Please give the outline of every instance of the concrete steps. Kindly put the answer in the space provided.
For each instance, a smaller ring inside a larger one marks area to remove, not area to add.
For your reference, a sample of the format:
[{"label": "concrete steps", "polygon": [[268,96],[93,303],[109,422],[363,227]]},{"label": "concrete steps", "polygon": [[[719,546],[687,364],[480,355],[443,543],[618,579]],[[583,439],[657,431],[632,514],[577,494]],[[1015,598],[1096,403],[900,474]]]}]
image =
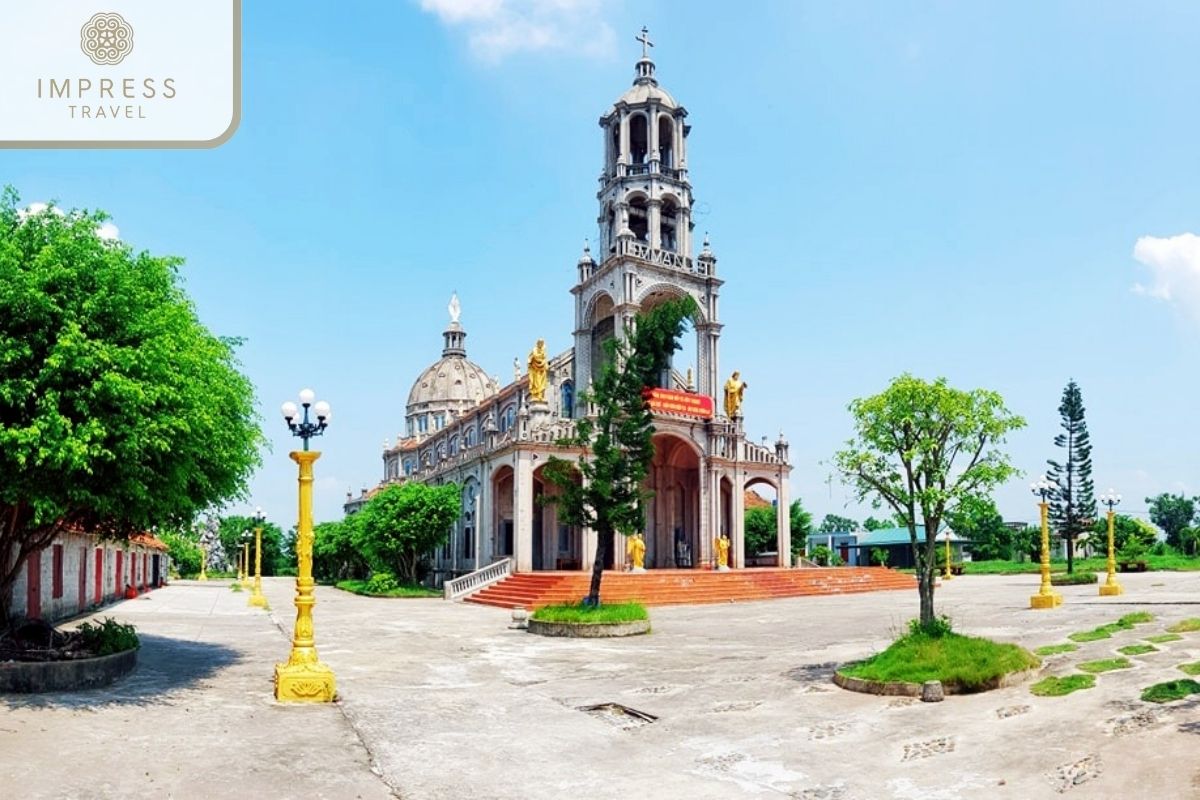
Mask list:
[{"label": "concrete steps", "polygon": [[[883,568],[842,567],[790,569],[760,568],[722,572],[702,570],[652,570],[645,573],[606,572],[601,585],[602,602],[637,601],[649,605],[695,604],[837,594],[898,589],[912,590],[916,587],[915,577]],[[531,609],[550,604],[577,602],[588,593],[591,575],[583,572],[540,572],[515,574],[466,598],[470,602],[506,608],[520,606]]]}]

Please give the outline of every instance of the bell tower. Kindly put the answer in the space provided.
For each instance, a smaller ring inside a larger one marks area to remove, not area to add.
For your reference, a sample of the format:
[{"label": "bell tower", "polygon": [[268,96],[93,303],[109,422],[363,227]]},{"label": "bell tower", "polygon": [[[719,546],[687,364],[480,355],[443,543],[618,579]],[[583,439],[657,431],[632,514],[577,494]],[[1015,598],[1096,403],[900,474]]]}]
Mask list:
[{"label": "bell tower", "polygon": [[[692,127],[686,123],[687,112],[658,82],[648,48],[654,47],[644,27],[636,40],[642,45],[642,56],[636,63],[633,84],[598,121],[603,133],[604,166],[599,178],[599,248],[594,257],[587,244],[578,265],[577,283],[571,290],[576,299],[575,389],[587,389],[603,355],[603,340],[622,335],[640,311],[672,297],[691,294],[701,311],[696,327],[697,382],[694,390],[714,397],[718,389],[718,347],[720,332],[717,303],[721,281],[716,276],[716,260],[706,241],[700,254],[693,253],[692,187],[688,176],[687,139]],[[687,388],[673,383],[668,388]]]}]

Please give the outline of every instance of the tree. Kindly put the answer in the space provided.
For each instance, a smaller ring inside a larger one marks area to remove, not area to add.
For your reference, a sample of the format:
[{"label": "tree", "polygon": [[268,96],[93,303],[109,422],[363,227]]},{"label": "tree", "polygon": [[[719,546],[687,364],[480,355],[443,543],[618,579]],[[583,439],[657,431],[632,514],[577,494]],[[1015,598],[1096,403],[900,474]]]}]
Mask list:
[{"label": "tree", "polygon": [[646,388],[658,385],[660,375],[669,368],[673,353],[678,349],[685,322],[695,319],[699,311],[693,298],[687,295],[666,301],[639,315],[634,325],[604,343],[605,356],[598,374],[583,401],[595,409],[595,415],[576,420],[574,432],[559,443],[582,451],[577,464],[551,456],[542,474],[559,492],[547,499],[558,506],[560,518],[568,524],[595,529],[598,540],[587,604],[598,605],[604,564],[608,561],[613,534],[631,535],[642,530],[645,524],[644,503],[648,498],[644,485],[653,457],[653,418],[643,393]]},{"label": "tree", "polygon": [[1164,531],[1168,545],[1176,548],[1180,547],[1180,532],[1190,525],[1196,512],[1195,498],[1190,499],[1181,494],[1174,495],[1166,493],[1161,493],[1153,498],[1145,497],[1145,502],[1149,504],[1149,513],[1151,521]]},{"label": "tree", "polygon": [[970,542],[972,556],[978,560],[1012,559],[1013,531],[1005,525],[1002,517],[991,499],[984,497],[968,497],[963,500],[956,509],[947,513],[946,521],[952,530]]},{"label": "tree", "polygon": [[1096,505],[1091,470],[1091,447],[1085,419],[1085,412],[1079,387],[1072,379],[1064,390],[1059,410],[1063,432],[1056,435],[1053,444],[1064,449],[1066,461],[1060,463],[1052,459],[1048,460],[1049,470],[1046,477],[1053,485],[1049,500],[1049,516],[1059,534],[1066,541],[1067,561],[1067,573],[1073,573],[1075,540],[1087,532],[1096,518]]},{"label": "tree", "polygon": [[863,530],[872,531],[893,527],[890,520],[879,520],[872,516],[869,516],[862,524]]},{"label": "tree", "polygon": [[789,505],[791,548],[793,559],[806,550],[807,541],[813,530],[812,515],[804,509],[800,499],[796,499]]},{"label": "tree", "polygon": [[821,533],[851,532],[858,529],[858,523],[852,519],[833,514],[826,514],[817,530]]},{"label": "tree", "polygon": [[[1157,530],[1147,522],[1126,515],[1116,514],[1114,518],[1114,551],[1125,550],[1132,542],[1143,550],[1147,549],[1157,541]],[[1108,528],[1107,517],[1105,516],[1096,520],[1083,541],[1094,550],[1107,554],[1107,534]]]},{"label": "tree", "polygon": [[363,579],[370,577],[371,568],[365,556],[356,544],[359,537],[357,529],[362,517],[358,514],[353,514],[339,521],[321,523],[314,527],[313,556],[313,573],[319,580],[334,581],[358,578]]},{"label": "tree", "polygon": [[203,326],[179,282],[180,259],[135,252],[128,244],[101,239],[96,230],[107,218],[102,212],[60,211],[52,206],[36,214],[19,211],[16,191],[0,192],[0,476],[0,629],[8,622],[11,590],[30,553],[43,549],[64,529],[81,529],[118,540],[149,529],[187,525],[205,509],[244,495],[264,440],[254,408],[253,386],[237,367],[236,340],[218,338]]},{"label": "tree", "polygon": [[[930,383],[907,374],[894,379],[883,393],[851,402],[849,409],[854,419],[854,437],[833,458],[843,478],[855,488],[859,499],[885,503],[906,522],[916,565],[920,602],[920,626],[930,629],[935,623],[933,606],[937,535],[947,514],[955,512],[966,499],[984,496],[1017,473],[1006,455],[998,449],[1011,431],[1024,427],[1024,420],[1008,411],[999,393],[981,389],[962,391],[948,386],[944,378]],[[924,523],[924,542],[918,542],[918,518]]]},{"label": "tree", "polygon": [[461,513],[460,488],[457,484],[429,485],[411,481],[390,485],[371,498],[355,516],[357,545],[376,565],[386,568],[402,582],[412,584],[418,583],[422,577],[423,563],[428,555],[447,541],[451,528]]},{"label": "tree", "polygon": [[203,552],[198,542],[198,537],[185,530],[161,530],[156,533],[158,537],[168,548],[168,553],[172,564],[182,577],[192,577],[198,574],[203,556]]},{"label": "tree", "polygon": [[[226,553],[232,554],[235,564],[242,555],[244,544],[249,544],[249,571],[252,576],[255,570],[256,544],[254,533],[256,522],[252,516],[229,515],[220,518],[218,532],[222,545]],[[283,541],[284,537],[283,532],[278,525],[268,520],[262,524],[262,575],[269,576],[277,574],[280,569],[294,565],[294,560],[285,555]]]},{"label": "tree", "polygon": [[746,552],[753,555],[771,551],[776,547],[777,535],[777,513],[775,507],[763,506],[745,509],[744,536]]}]

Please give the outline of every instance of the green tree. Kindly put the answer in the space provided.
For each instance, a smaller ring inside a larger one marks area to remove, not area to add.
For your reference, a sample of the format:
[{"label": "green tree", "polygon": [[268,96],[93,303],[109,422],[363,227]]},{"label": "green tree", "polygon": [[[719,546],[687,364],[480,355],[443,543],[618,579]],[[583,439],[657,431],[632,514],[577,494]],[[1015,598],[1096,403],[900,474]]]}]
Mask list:
[{"label": "green tree", "polygon": [[[1114,551],[1124,550],[1134,541],[1143,551],[1156,543],[1158,535],[1157,530],[1147,522],[1126,515],[1116,514],[1114,518]],[[1089,547],[1102,554],[1107,554],[1107,517],[1103,516],[1094,522],[1084,540]]]},{"label": "green tree", "polygon": [[973,557],[978,560],[1012,559],[1012,549],[1013,531],[1006,526],[992,499],[985,497],[967,497],[954,510],[947,513],[946,522],[954,532],[970,541],[970,549]]},{"label": "green tree", "polygon": [[690,295],[668,300],[639,315],[634,325],[604,343],[605,357],[594,382],[582,400],[596,410],[594,415],[576,420],[574,433],[559,444],[580,449],[581,455],[577,463],[551,456],[543,473],[559,493],[548,499],[559,507],[560,518],[568,524],[595,529],[598,542],[587,603],[598,604],[604,564],[608,561],[614,532],[627,536],[643,530],[645,522],[644,504],[648,496],[644,485],[653,457],[653,417],[643,396],[644,389],[658,385],[660,375],[668,369],[686,322],[695,318],[699,310]]},{"label": "green tree", "polygon": [[[228,515],[220,518],[218,532],[222,546],[236,564],[242,553],[243,544],[249,544],[249,567],[252,575],[255,567],[256,547],[254,532],[256,522],[251,516],[235,515]],[[262,525],[262,574],[266,576],[276,575],[281,569],[294,565],[294,561],[284,553],[284,533],[278,525],[268,520]]]},{"label": "green tree", "polygon": [[807,541],[813,530],[813,522],[811,513],[805,510],[800,499],[796,499],[789,506],[791,548],[793,559],[806,550]]},{"label": "green tree", "polygon": [[168,548],[168,554],[173,565],[182,577],[188,578],[193,577],[199,573],[203,552],[198,542],[198,538],[185,530],[159,530],[156,535]]},{"label": "green tree", "polygon": [[826,514],[817,530],[820,533],[852,532],[858,529],[858,523],[852,519],[833,514]]},{"label": "green tree", "polygon": [[1149,504],[1149,513],[1151,521],[1164,531],[1169,546],[1180,548],[1180,533],[1191,524],[1196,512],[1195,498],[1188,498],[1181,494],[1160,493],[1158,496],[1145,498],[1145,502]]},{"label": "green tree", "polygon": [[[931,383],[906,374],[895,379],[883,393],[851,402],[849,409],[854,419],[854,437],[833,458],[844,479],[855,487],[859,499],[885,503],[905,520],[917,568],[921,626],[931,628],[935,623],[933,602],[938,531],[948,513],[953,513],[966,499],[983,496],[1018,473],[998,447],[1011,431],[1024,427],[1024,420],[1008,411],[999,393],[981,389],[962,391],[949,387],[943,378]],[[924,521],[924,542],[918,542],[917,520]]]},{"label": "green tree", "polygon": [[777,513],[774,507],[759,506],[745,510],[744,537],[746,552],[751,555],[757,555],[761,553],[773,551],[776,547],[777,539]]},{"label": "green tree", "polygon": [[1055,528],[1066,543],[1068,574],[1073,572],[1075,541],[1089,530],[1096,517],[1096,505],[1091,470],[1091,449],[1081,392],[1077,384],[1072,379],[1064,390],[1059,409],[1063,431],[1055,437],[1053,444],[1064,449],[1065,461],[1048,460],[1049,470],[1046,477],[1055,487],[1051,490],[1049,516]]},{"label": "green tree", "polygon": [[156,256],[98,236],[97,228],[107,217],[101,212],[44,210],[33,215],[20,211],[15,190],[0,192],[0,476],[0,628],[7,624],[12,586],[30,553],[45,548],[59,532],[74,526],[119,539],[148,529],[185,525],[207,508],[244,495],[264,440],[254,408],[253,385],[238,369],[234,340],[218,338],[204,327],[179,283],[179,258]]},{"label": "green tree", "polygon": [[880,520],[870,515],[862,524],[863,529],[867,531],[873,531],[892,527],[892,523],[891,520]]},{"label": "green tree", "polygon": [[313,563],[314,574],[319,580],[332,581],[351,579],[365,579],[370,577],[371,570],[369,562],[356,543],[359,537],[357,529],[361,518],[359,514],[354,514],[338,521],[322,523],[314,526]]},{"label": "green tree", "polygon": [[457,484],[429,485],[411,482],[389,485],[369,500],[355,516],[355,530],[358,548],[366,553],[374,565],[387,569],[402,582],[416,584],[422,577],[426,558],[437,548],[445,544],[461,511],[460,488]]}]

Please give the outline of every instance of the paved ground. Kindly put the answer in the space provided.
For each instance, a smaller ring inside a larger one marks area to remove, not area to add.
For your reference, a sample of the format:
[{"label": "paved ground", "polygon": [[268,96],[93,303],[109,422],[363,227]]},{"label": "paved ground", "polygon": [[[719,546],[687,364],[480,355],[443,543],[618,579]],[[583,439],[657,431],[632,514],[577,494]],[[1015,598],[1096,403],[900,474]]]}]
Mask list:
[{"label": "paved ground", "polygon": [[[243,609],[245,594],[179,584],[108,612],[134,621],[148,634],[142,671],[117,689],[87,701],[50,697],[45,703],[0,700],[0,786],[22,786],[21,796],[206,797],[240,790],[266,797],[376,797],[394,794],[412,800],[595,798],[797,798],[831,800],[890,798],[1019,798],[1200,797],[1200,770],[1190,758],[1200,740],[1200,700],[1155,706],[1138,701],[1141,687],[1182,676],[1174,665],[1200,659],[1200,632],[1134,660],[1137,668],[1099,676],[1097,688],[1061,698],[1036,698],[1023,686],[931,704],[847,693],[828,683],[834,665],[881,648],[915,611],[915,591],[652,610],[654,634],[629,640],[550,640],[507,629],[507,611],[437,600],[373,600],[320,588],[316,616],[321,655],[337,672],[342,701],[334,707],[278,707],[271,700],[271,664],[287,650],[283,632],[264,614]],[[1185,616],[1200,616],[1200,574],[1128,575],[1124,598],[1095,598],[1095,587],[1065,587],[1066,607],[1049,613],[1026,610],[1033,576],[957,578],[939,592],[939,603],[963,631],[1038,647],[1141,608],[1156,613],[1156,621],[1048,661],[1048,673],[1069,673],[1076,662],[1105,657]],[[658,717],[649,724],[589,713],[579,708],[612,701]],[[290,626],[290,583],[269,580],[266,591],[282,626]],[[123,746],[124,764],[84,768]],[[69,747],[70,759],[46,758]],[[311,765],[297,775],[291,764]]]}]

